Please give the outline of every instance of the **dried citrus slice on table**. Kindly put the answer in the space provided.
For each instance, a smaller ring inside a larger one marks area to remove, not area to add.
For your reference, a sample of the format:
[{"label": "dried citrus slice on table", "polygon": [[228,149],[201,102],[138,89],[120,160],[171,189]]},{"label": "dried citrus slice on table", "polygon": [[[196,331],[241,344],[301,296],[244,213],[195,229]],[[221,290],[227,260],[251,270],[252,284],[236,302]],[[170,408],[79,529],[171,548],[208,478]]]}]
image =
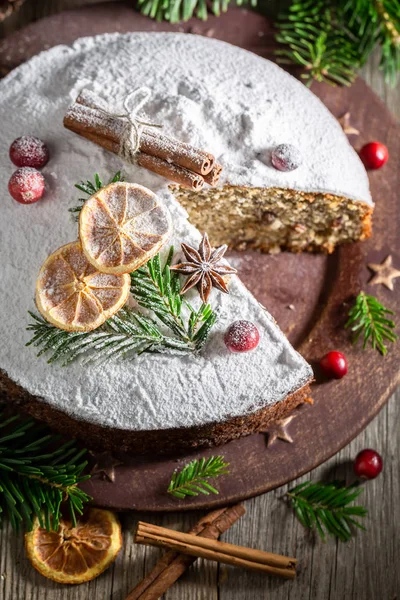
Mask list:
[{"label": "dried citrus slice on table", "polygon": [[80,213],[79,224],[79,233],[83,250],[87,258],[99,271],[117,274],[132,272],[153,257],[167,241],[171,232],[171,221],[168,211],[158,200],[156,195],[143,186],[122,182],[110,184],[97,192],[86,201]]},{"label": "dried citrus slice on table", "polygon": [[68,331],[90,331],[98,327],[121,308],[127,301],[130,289],[130,275],[116,275],[101,273],[89,262],[83,252],[79,241],[75,241],[59,248],[47,258],[40,271],[36,285],[36,303],[38,309],[45,319],[59,328]]},{"label": "dried citrus slice on table", "polygon": [[70,521],[62,520],[57,531],[48,531],[40,526],[37,518],[35,519],[32,530],[25,535],[25,544],[27,555],[31,563],[42,575],[59,583],[72,584],[79,584],[93,579],[102,573],[115,559],[122,545],[121,527],[117,516],[110,511],[93,508],[87,510],[83,516],[78,519],[75,527]]}]

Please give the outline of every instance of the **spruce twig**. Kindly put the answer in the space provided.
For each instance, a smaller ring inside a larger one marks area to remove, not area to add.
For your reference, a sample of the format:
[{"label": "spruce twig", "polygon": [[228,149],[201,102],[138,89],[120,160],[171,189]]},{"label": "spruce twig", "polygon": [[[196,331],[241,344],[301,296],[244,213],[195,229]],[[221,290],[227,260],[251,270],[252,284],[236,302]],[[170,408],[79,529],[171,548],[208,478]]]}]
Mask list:
[{"label": "spruce twig", "polygon": [[[166,20],[172,23],[185,22],[194,16],[204,21],[206,20],[210,12],[218,17],[222,12],[226,12],[232,0],[212,0],[211,4],[204,0],[138,0],[138,6],[143,14],[158,21]],[[257,4],[257,0],[236,0],[234,4],[241,6],[250,4],[254,8]]]},{"label": "spruce twig", "polygon": [[355,78],[357,70],[363,65],[375,47],[381,46],[381,67],[388,82],[395,85],[400,65],[400,0],[293,0],[288,12],[279,16],[277,23],[278,32],[276,38],[282,46],[277,52],[279,62],[294,63],[303,67],[305,71],[302,76],[309,85],[313,80],[350,85]]},{"label": "spruce twig", "polygon": [[73,440],[60,445],[61,436],[51,433],[49,429],[32,419],[24,419],[18,415],[7,418],[4,412],[0,412],[0,523],[4,514],[8,516],[12,525],[17,530],[24,521],[27,528],[31,529],[34,516],[38,517],[41,527],[57,530],[61,516],[61,504],[65,505],[74,524],[76,523],[76,514],[82,514],[84,505],[92,498],[76,486],[91,476],[82,474],[87,462],[84,458],[86,450],[79,450]]},{"label": "spruce twig", "polygon": [[89,180],[80,182],[74,186],[82,192],[88,196],[86,197],[82,197],[78,198],[78,204],[73,207],[68,209],[73,215],[75,221],[79,221],[79,214],[82,209],[84,203],[87,199],[106,185],[120,181],[124,181],[124,178],[120,171],[118,171],[110,178],[106,184],[103,184],[97,172],[94,176],[94,181],[92,182]]},{"label": "spruce twig", "polygon": [[324,541],[327,533],[343,541],[349,541],[353,534],[352,526],[365,529],[354,517],[363,517],[367,516],[367,510],[361,506],[350,505],[359,495],[363,489],[354,485],[346,486],[339,482],[328,483],[316,482],[304,482],[286,493],[295,512],[297,517],[304,527],[316,530]]},{"label": "spruce twig", "polygon": [[[181,289],[179,275],[175,272],[170,270],[174,250],[172,246],[165,263],[162,268],[159,255],[150,260],[142,267],[131,274],[131,293],[141,307],[154,312],[158,319],[176,335],[181,341],[186,343],[195,351],[201,350],[211,329],[216,321],[217,315],[208,304],[203,303],[197,311],[193,308],[189,302],[183,300],[180,294]],[[190,312],[186,323],[183,313],[183,306]]]},{"label": "spruce twig", "polygon": [[69,332],[57,328],[35,313],[29,312],[31,320],[26,329],[34,334],[27,344],[38,348],[38,357],[47,354],[49,363],[59,362],[63,367],[81,357],[83,363],[96,362],[100,363],[112,359],[128,358],[147,352],[159,352],[167,350],[188,353],[201,351],[217,318],[216,314],[208,304],[202,304],[197,312],[186,300],[184,306],[189,315],[183,313],[183,302],[181,297],[179,276],[168,269],[174,252],[171,246],[166,263],[162,267],[159,254],[131,275],[132,284],[131,293],[141,307],[151,311],[155,316],[169,331],[165,333],[155,319],[126,307],[122,309],[94,331],[86,332]]},{"label": "spruce twig", "polygon": [[388,352],[385,341],[396,342],[397,336],[393,331],[396,325],[393,320],[386,317],[389,315],[394,315],[394,312],[384,307],[374,296],[368,295],[361,291],[357,297],[353,306],[348,313],[349,318],[344,327],[349,329],[354,332],[353,343],[354,345],[362,335],[363,339],[363,349],[365,349],[368,343],[384,355]]},{"label": "spruce twig", "polygon": [[203,458],[199,460],[195,459],[188,464],[180,471],[175,471],[172,476],[168,489],[168,493],[179,499],[183,499],[189,496],[198,496],[199,493],[207,495],[211,493],[218,494],[218,490],[211,485],[207,480],[229,473],[229,463],[224,462],[224,456],[213,456],[207,459]]}]

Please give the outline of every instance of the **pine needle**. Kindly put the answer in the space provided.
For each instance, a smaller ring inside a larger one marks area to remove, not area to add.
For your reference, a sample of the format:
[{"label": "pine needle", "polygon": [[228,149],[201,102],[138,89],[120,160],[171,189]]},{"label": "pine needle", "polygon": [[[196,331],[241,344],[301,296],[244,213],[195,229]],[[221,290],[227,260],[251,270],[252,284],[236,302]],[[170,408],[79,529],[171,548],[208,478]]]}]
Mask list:
[{"label": "pine needle", "polygon": [[219,494],[218,490],[209,483],[208,480],[229,473],[229,463],[224,462],[224,456],[213,456],[207,459],[203,458],[199,460],[195,459],[188,464],[180,471],[175,471],[172,476],[167,492],[180,500],[190,496],[197,496],[201,494],[207,495],[211,494]]},{"label": "pine needle", "polygon": [[361,494],[362,488],[353,485],[347,486],[339,482],[326,483],[318,482],[306,482],[297,486],[286,494],[295,512],[297,517],[304,527],[316,530],[322,539],[326,540],[326,534],[336,537],[342,541],[349,541],[353,535],[354,527],[365,529],[361,523],[353,517],[364,518],[367,514],[367,510],[361,506],[350,505]]},{"label": "pine needle", "polygon": [[4,515],[8,516],[13,527],[18,530],[23,522],[28,530],[32,528],[33,518],[37,516],[42,527],[57,530],[61,516],[61,508],[62,502],[75,525],[77,514],[82,514],[84,506],[91,498],[76,485],[90,477],[82,474],[87,462],[84,458],[87,450],[79,450],[73,440],[60,445],[61,436],[54,434],[45,426],[31,419],[22,418],[18,415],[7,418],[4,412],[0,412],[0,524]]},{"label": "pine needle", "polygon": [[349,329],[354,333],[353,344],[357,343],[359,338],[363,336],[363,349],[365,349],[369,342],[373,349],[378,349],[384,356],[388,351],[384,341],[395,342],[398,336],[393,331],[396,325],[393,320],[386,317],[389,315],[394,315],[394,312],[386,308],[373,296],[367,295],[362,291],[357,297],[353,306],[348,313],[349,318],[344,327]]}]

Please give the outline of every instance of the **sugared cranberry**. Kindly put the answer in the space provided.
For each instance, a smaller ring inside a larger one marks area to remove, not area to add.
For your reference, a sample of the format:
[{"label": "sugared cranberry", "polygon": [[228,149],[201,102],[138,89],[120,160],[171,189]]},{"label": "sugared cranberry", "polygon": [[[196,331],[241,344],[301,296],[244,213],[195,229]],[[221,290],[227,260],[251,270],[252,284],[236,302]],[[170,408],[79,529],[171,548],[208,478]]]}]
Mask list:
[{"label": "sugared cranberry", "polygon": [[49,159],[49,152],[45,143],[37,137],[29,136],[23,136],[18,138],[11,144],[9,153],[11,161],[18,167],[31,167],[39,169],[45,166]]},{"label": "sugared cranberry", "polygon": [[383,462],[382,458],[379,453],[372,449],[363,449],[356,457],[354,463],[354,471],[357,477],[364,479],[373,479],[377,477],[381,472],[383,467]]},{"label": "sugared cranberry", "polygon": [[230,351],[238,353],[239,352],[247,352],[257,347],[260,337],[257,327],[251,322],[244,320],[238,320],[231,324],[224,335],[224,341],[226,346]]},{"label": "sugared cranberry", "polygon": [[383,144],[379,142],[370,142],[363,146],[360,151],[359,155],[366,169],[378,169],[382,167],[387,161],[389,157],[389,153],[387,147]]},{"label": "sugared cranberry", "polygon": [[272,164],[277,170],[284,171],[291,171],[296,169],[300,166],[302,162],[302,158],[300,152],[296,147],[291,144],[281,144],[274,148],[271,154],[271,160]]},{"label": "sugared cranberry", "polygon": [[340,379],[346,375],[348,371],[348,365],[346,357],[341,353],[337,351],[331,351],[324,356],[320,361],[320,367],[323,372],[327,377],[331,378]]},{"label": "sugared cranberry", "polygon": [[42,174],[34,168],[28,167],[21,167],[14,172],[9,181],[8,186],[9,192],[14,199],[20,203],[25,204],[30,204],[39,200],[43,195],[45,188],[45,180]]}]

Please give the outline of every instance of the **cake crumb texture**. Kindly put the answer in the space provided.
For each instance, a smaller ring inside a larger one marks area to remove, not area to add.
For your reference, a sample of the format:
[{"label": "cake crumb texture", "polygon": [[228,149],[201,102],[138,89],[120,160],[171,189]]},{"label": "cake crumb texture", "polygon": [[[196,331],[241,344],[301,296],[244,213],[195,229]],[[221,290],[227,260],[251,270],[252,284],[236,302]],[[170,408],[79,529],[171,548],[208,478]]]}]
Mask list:
[{"label": "cake crumb texture", "polygon": [[209,188],[203,191],[194,193],[184,188],[175,188],[174,193],[179,202],[186,208],[191,222],[201,231],[207,231],[213,244],[219,245],[226,242],[231,248],[238,250],[253,249],[272,253],[286,249],[293,252],[314,251],[331,253],[338,244],[364,240],[371,235],[371,224],[372,208],[367,204],[335,195],[312,192],[306,193],[294,190],[271,188],[256,188],[232,186],[225,186],[221,188]]}]

